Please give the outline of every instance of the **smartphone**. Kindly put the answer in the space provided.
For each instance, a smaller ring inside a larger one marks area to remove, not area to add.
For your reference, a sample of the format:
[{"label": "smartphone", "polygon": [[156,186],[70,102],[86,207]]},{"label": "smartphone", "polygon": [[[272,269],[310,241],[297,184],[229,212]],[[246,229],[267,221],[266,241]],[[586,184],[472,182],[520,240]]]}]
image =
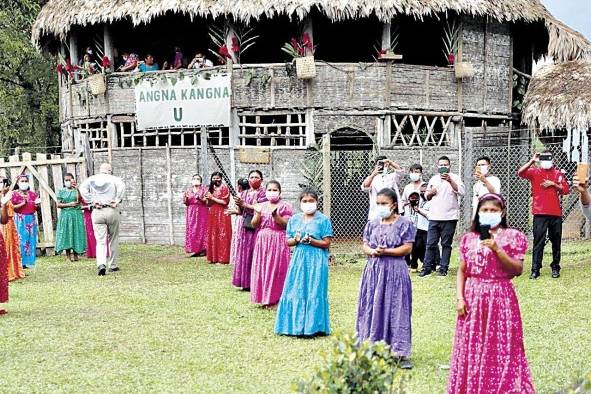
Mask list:
[{"label": "smartphone", "polygon": [[544,154],[540,154],[539,159],[541,161],[552,161],[552,155],[548,153],[542,153]]},{"label": "smartphone", "polygon": [[578,163],[577,166],[576,173],[579,180],[579,182],[584,182],[586,181],[588,177],[589,167],[589,163]]},{"label": "smartphone", "polygon": [[449,173],[449,167],[439,167],[438,170],[439,174],[445,174]]},{"label": "smartphone", "polygon": [[10,185],[10,183],[8,179],[6,178],[5,178],[2,180],[3,188],[9,187]]},{"label": "smartphone", "polygon": [[480,240],[484,240],[489,239],[491,238],[490,231],[491,228],[490,225],[480,225]]},{"label": "smartphone", "polygon": [[383,160],[379,160],[377,163],[377,166],[378,172],[382,173],[384,169],[384,162]]}]

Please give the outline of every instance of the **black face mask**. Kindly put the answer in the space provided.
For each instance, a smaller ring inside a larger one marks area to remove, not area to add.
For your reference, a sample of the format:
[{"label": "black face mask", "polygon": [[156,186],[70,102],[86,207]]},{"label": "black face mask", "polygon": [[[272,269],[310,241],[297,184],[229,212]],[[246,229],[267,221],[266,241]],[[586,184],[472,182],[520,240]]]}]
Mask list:
[{"label": "black face mask", "polygon": [[215,184],[213,185],[219,186],[223,183],[222,182],[221,180],[217,180],[213,182]]}]

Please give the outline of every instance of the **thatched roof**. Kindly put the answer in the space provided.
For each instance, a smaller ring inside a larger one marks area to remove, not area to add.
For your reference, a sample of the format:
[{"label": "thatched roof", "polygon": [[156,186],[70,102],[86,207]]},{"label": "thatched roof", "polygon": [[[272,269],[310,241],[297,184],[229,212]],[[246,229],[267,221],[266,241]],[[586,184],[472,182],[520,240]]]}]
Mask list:
[{"label": "thatched roof", "polygon": [[523,118],[524,122],[530,126],[544,130],[552,131],[563,128],[585,130],[591,128],[591,61],[572,61],[543,67],[534,76],[531,81],[524,101]]},{"label": "thatched roof", "polygon": [[271,17],[282,14],[302,19],[315,7],[332,20],[352,19],[375,14],[381,21],[387,21],[400,14],[410,15],[420,19],[426,16],[450,11],[475,16],[484,16],[500,21],[545,22],[550,37],[549,54],[559,61],[576,59],[582,53],[591,54],[591,44],[580,35],[554,19],[539,0],[331,0],[49,0],[39,14],[32,31],[32,39],[38,45],[49,36],[63,40],[74,24],[82,26],[101,23],[110,23],[124,19],[129,20],[135,25],[146,23],[157,17],[169,12],[186,14],[190,17],[225,16],[241,21],[257,19],[263,15]]}]

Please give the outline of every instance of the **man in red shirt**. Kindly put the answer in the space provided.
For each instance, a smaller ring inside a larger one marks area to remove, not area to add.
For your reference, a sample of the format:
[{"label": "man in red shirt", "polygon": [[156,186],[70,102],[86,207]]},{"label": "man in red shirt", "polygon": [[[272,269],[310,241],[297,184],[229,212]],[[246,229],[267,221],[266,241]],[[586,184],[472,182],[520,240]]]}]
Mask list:
[{"label": "man in red shirt", "polygon": [[[530,279],[537,279],[540,275],[540,270],[542,266],[543,251],[547,234],[552,246],[552,253],[553,257],[551,265],[553,278],[558,278],[560,274],[561,242],[562,230],[562,217],[561,196],[569,193],[569,186],[562,172],[554,167],[552,159],[552,152],[546,151],[537,154],[517,171],[519,176],[530,181],[532,188],[533,201],[532,212],[534,216],[533,225],[533,232],[534,238],[533,245],[532,268]],[[534,163],[539,163],[539,167],[533,167]]]}]

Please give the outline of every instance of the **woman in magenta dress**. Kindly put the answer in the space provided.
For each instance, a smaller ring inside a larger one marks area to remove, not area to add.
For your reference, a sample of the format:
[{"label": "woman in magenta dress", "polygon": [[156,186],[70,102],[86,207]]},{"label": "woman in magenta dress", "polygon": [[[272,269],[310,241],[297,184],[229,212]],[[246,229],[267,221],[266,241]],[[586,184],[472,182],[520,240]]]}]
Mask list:
[{"label": "woman in magenta dress", "polygon": [[278,181],[269,181],[266,186],[266,196],[267,202],[255,205],[254,209],[255,213],[252,221],[253,225],[259,229],[256,238],[253,253],[251,280],[251,301],[256,304],[261,304],[265,306],[273,306],[277,304],[281,296],[290,260],[290,250],[287,244],[286,231],[286,225],[293,212],[291,205],[280,198],[281,187]]},{"label": "woman in magenta dress", "polygon": [[192,186],[184,194],[184,203],[186,206],[186,220],[185,243],[185,251],[193,257],[198,256],[204,256],[206,251],[207,234],[208,210],[206,203],[205,196],[207,189],[202,183],[202,177],[196,174],[192,179]]},{"label": "woman in magenta dress", "polygon": [[38,232],[38,226],[36,218],[36,213],[37,207],[40,202],[37,194],[30,190],[30,183],[27,175],[22,175],[18,177],[18,189],[13,193],[11,201],[14,207],[15,215],[13,219],[18,231],[19,235],[21,251],[21,256],[23,268],[27,268],[35,265],[36,259],[36,251]]},{"label": "woman in magenta dress", "polygon": [[[243,225],[243,218],[240,213],[240,210],[234,201],[234,205],[226,210],[226,215],[235,215],[236,217],[233,221],[232,225],[233,231],[232,239],[231,243],[230,262],[233,265],[235,265],[237,253],[237,248],[239,240],[238,234],[240,229]],[[249,184],[248,179],[244,178],[240,178],[237,182],[237,191],[239,196],[250,188]],[[236,200],[237,196],[233,198]]]},{"label": "woman in magenta dress", "polygon": [[204,196],[209,207],[207,234],[207,259],[209,263],[216,264],[228,264],[230,260],[230,254],[232,234],[231,219],[225,212],[230,200],[230,193],[228,187],[222,183],[222,174],[218,172],[214,172],[211,176],[209,189]]},{"label": "woman in magenta dress", "polygon": [[527,239],[522,232],[507,227],[505,200],[498,194],[486,194],[480,198],[471,231],[463,236],[460,243],[460,264],[457,277],[457,310],[458,314],[449,379],[448,386],[448,393],[504,393],[526,394],[535,392],[524,348],[522,323],[518,301],[511,279],[521,274],[523,269],[523,261],[527,248]]},{"label": "woman in magenta dress", "polygon": [[265,193],[265,189],[261,187],[263,176],[259,170],[254,170],[249,173],[249,190],[243,191],[239,197],[238,195],[235,199],[241,219],[241,225],[236,227],[236,246],[235,265],[232,280],[232,285],[241,289],[246,290],[250,289],[251,276],[253,253],[257,232],[257,228],[252,225],[252,220],[254,217],[254,211],[253,209],[255,205],[266,201]]},{"label": "woman in magenta dress", "polygon": [[[4,239],[0,231],[0,304],[8,302],[9,273],[8,272],[8,259],[5,246]],[[0,214],[0,222],[3,226],[8,223],[8,215],[7,206],[4,202],[1,207]],[[0,307],[0,315],[7,314],[6,310]]]},{"label": "woman in magenta dress", "polygon": [[96,258],[96,239],[94,234],[94,230],[92,222],[92,213],[91,208],[86,201],[82,200],[82,207],[83,211],[84,223],[86,231],[86,238],[87,242],[86,257],[89,258]]}]

